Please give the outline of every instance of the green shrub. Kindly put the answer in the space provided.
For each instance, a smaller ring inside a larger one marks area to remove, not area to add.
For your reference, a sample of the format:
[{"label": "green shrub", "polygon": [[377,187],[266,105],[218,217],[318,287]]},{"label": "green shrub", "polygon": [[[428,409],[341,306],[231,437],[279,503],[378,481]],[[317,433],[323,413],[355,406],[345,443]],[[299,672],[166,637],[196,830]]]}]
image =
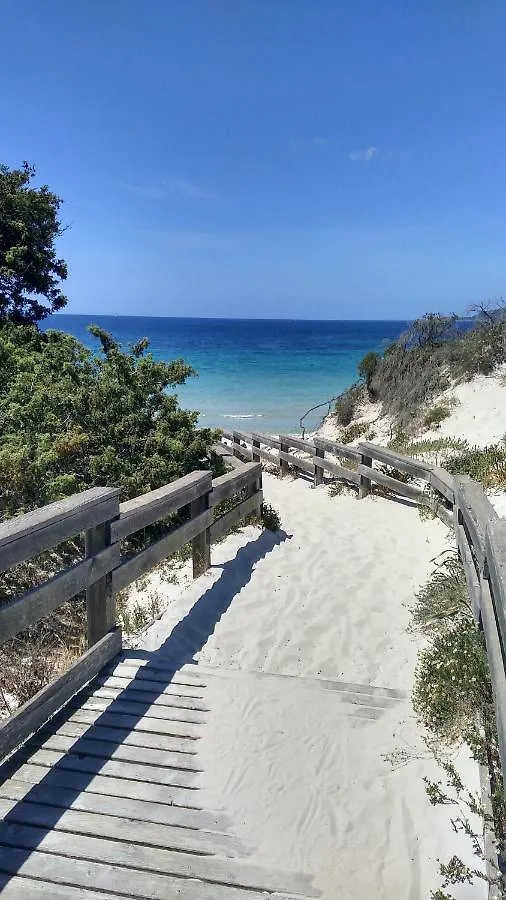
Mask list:
[{"label": "green shrub", "polygon": [[365,355],[358,365],[358,370],[360,377],[364,379],[368,393],[373,399],[375,395],[372,385],[372,381],[378,367],[381,358],[378,353],[371,351]]},{"label": "green shrub", "polygon": [[457,621],[472,621],[472,612],[468,597],[466,580],[464,571],[461,561],[456,553],[446,554],[443,560],[434,570],[428,582],[416,594],[415,601],[411,608],[412,620],[412,627],[425,633],[432,634],[438,633],[450,627]]},{"label": "green shrub", "polygon": [[348,426],[355,415],[357,406],[362,396],[362,386],[356,383],[341,394],[336,401],[335,406],[335,414],[338,424],[344,427]]},{"label": "green shrub", "polygon": [[275,532],[281,529],[281,523],[279,515],[275,509],[269,503],[263,503],[261,509],[261,520],[263,528],[273,532]]},{"label": "green shrub", "polygon": [[506,488],[506,446],[495,445],[484,448],[467,447],[457,454],[446,458],[445,467],[452,475],[467,475],[479,482],[486,488]]},{"label": "green shrub", "polygon": [[341,443],[347,444],[367,434],[369,427],[369,423],[365,422],[354,422],[343,430],[340,436]]},{"label": "green shrub", "polygon": [[438,428],[443,420],[449,417],[451,413],[448,407],[441,405],[439,405],[432,408],[425,416],[423,420],[423,425],[425,429]]}]

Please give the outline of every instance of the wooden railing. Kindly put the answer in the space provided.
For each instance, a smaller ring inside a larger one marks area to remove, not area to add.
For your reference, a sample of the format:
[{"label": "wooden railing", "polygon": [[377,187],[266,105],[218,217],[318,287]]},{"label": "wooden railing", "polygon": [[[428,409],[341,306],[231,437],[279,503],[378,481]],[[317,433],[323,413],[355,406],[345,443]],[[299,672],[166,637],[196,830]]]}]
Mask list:
[{"label": "wooden railing", "polygon": [[[285,435],[274,437],[254,433],[223,432],[223,437],[230,445],[231,452],[243,459],[262,460],[277,468],[283,476],[291,467],[295,472],[313,476],[315,486],[322,483],[325,472],[356,487],[359,500],[370,494],[372,482],[430,509],[447,525],[454,530],[456,543],[465,572],[469,596],[476,624],[484,633],[496,713],[499,746],[502,768],[506,773],[506,518],[500,518],[480,485],[466,476],[454,476],[437,466],[367,442],[360,443],[355,447],[317,438],[311,441]],[[411,476],[412,480],[407,483],[398,476],[402,473]],[[354,469],[345,468],[338,460],[350,462]],[[290,453],[292,449],[304,452],[303,458]]]},{"label": "wooden railing", "polygon": [[[86,591],[88,650],[69,670],[46,687],[0,726],[0,761],[46,721],[92,678],[120,651],[122,644],[121,631],[116,623],[116,594],[191,541],[194,578],[210,568],[210,545],[246,516],[260,512],[262,501],[262,471],[260,463],[251,463],[213,480],[210,471],[197,471],[159,489],[123,503],[119,503],[119,490],[114,488],[94,488],[21,516],[15,517],[0,525],[0,574],[84,532],[85,558],[19,597],[0,606],[0,645],[47,616],[64,603]],[[120,543],[142,529],[179,512],[184,521],[134,555],[124,556]],[[215,515],[216,504],[243,491],[247,495],[219,517]]]}]

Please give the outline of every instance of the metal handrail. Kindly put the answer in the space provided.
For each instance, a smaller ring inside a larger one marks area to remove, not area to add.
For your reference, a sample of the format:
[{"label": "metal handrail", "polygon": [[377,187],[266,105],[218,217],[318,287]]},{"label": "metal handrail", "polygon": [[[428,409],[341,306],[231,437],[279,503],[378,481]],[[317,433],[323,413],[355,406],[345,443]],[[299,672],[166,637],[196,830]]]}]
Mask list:
[{"label": "metal handrail", "polygon": [[331,404],[337,400],[340,395],[336,395],[338,396],[333,397],[328,400],[314,406],[307,410],[299,420],[299,424],[302,431],[302,439],[306,438],[305,437],[305,427],[303,423],[305,418],[312,412],[317,409],[323,406],[328,406],[327,416],[330,414]]}]

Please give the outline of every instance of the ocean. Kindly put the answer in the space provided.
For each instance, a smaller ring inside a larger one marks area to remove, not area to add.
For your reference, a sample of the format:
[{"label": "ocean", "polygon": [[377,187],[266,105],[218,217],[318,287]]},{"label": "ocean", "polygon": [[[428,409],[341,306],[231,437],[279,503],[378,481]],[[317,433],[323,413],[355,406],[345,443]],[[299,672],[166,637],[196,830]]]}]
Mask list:
[{"label": "ocean", "polygon": [[[97,347],[97,342],[86,330],[91,321],[110,332],[123,347],[143,337],[148,337],[153,357],[167,361],[181,356],[199,373],[176,390],[182,406],[200,411],[200,424],[247,431],[300,433],[300,419],[309,408],[336,396],[357,379],[357,364],[366,353],[372,350],[380,351],[407,327],[407,321],[312,321],[176,318],[128,316],[96,316],[59,314],[46,319],[44,328],[56,328],[72,334],[89,347]],[[319,425],[328,408],[323,406],[305,418],[306,429],[312,430]]]}]

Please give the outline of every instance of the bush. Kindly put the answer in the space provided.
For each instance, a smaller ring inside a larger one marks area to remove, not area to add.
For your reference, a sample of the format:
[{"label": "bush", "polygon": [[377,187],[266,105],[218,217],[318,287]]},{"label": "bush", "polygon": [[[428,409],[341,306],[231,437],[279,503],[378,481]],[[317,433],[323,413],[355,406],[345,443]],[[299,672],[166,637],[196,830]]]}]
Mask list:
[{"label": "bush", "polygon": [[364,379],[368,393],[372,397],[374,397],[374,391],[372,387],[372,380],[377,370],[381,358],[378,353],[371,351],[365,355],[358,365],[358,370],[360,377]]},{"label": "bush", "polygon": [[443,420],[449,417],[451,413],[449,408],[443,405],[439,405],[432,408],[425,416],[423,420],[423,425],[425,429],[438,428]]},{"label": "bush", "polygon": [[362,386],[356,383],[341,394],[336,401],[335,406],[335,414],[338,424],[344,427],[348,426],[355,415],[357,406],[362,396]]},{"label": "bush", "polygon": [[474,447],[466,448],[458,454],[448,457],[445,462],[445,468],[453,475],[467,475],[479,482],[486,488],[506,488],[506,446],[495,445],[483,448]]},{"label": "bush", "polygon": [[281,528],[281,523],[279,515],[275,509],[269,503],[263,503],[261,509],[261,520],[263,528],[273,532],[279,531]]},{"label": "bush", "polygon": [[347,444],[367,434],[369,430],[369,423],[365,422],[356,422],[351,424],[343,430],[340,436],[341,443]]}]

